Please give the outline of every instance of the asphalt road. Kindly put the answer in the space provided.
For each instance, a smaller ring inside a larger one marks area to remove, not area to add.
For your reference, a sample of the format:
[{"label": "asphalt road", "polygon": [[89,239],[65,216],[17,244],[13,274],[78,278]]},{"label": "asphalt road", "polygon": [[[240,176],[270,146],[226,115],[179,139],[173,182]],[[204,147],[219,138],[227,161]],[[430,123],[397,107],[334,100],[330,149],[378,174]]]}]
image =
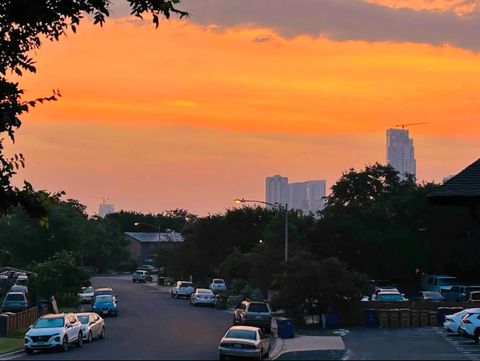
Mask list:
[{"label": "asphalt road", "polygon": [[57,352],[45,352],[28,355],[24,354],[14,359],[23,360],[63,360],[144,359],[218,359],[218,342],[231,324],[232,315],[225,311],[202,307],[191,307],[188,300],[180,300],[172,299],[169,294],[143,284],[133,284],[129,278],[115,278],[95,278],[92,283],[96,287],[112,287],[118,295],[119,317],[106,318],[106,338],[102,340],[96,340],[91,344],[85,344],[80,348],[72,347],[67,353]]}]

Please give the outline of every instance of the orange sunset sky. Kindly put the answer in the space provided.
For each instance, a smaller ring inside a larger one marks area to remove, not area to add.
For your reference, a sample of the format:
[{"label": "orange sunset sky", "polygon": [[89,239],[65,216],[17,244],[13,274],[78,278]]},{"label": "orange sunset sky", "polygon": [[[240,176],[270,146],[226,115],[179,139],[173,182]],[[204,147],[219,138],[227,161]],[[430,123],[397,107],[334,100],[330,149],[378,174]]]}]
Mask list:
[{"label": "orange sunset sky", "polygon": [[287,175],[291,181],[326,179],[329,188],[345,170],[378,161],[385,162],[385,129],[400,123],[430,122],[410,129],[415,143],[419,181],[438,181],[459,171],[480,157],[480,38],[480,7],[474,0],[186,0],[180,8],[192,12],[190,19],[163,21],[157,30],[151,23],[129,17],[126,3],[115,4],[112,17],[103,28],[83,22],[77,32],[56,43],[46,41],[35,54],[38,72],[19,79],[27,98],[49,95],[54,87],[60,89],[63,96],[59,101],[35,108],[26,117],[10,152],[24,152],[28,166],[15,178],[18,185],[26,178],[37,188],[52,191],[66,190],[68,196],[86,204],[90,214],[96,213],[102,196],[108,196],[117,209],[157,212],[175,208],[184,208],[201,215],[218,212],[232,206],[235,197],[264,199],[264,177],[275,174]]}]

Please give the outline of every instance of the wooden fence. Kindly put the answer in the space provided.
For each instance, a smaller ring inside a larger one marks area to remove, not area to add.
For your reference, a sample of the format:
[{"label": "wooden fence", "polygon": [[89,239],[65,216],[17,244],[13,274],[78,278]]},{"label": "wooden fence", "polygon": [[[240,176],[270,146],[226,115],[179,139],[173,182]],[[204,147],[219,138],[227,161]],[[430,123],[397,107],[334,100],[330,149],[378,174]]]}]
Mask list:
[{"label": "wooden fence", "polygon": [[0,336],[8,336],[13,333],[19,330],[25,329],[36,321],[38,317],[38,307],[33,307],[24,311],[16,313],[8,313],[0,314]]}]

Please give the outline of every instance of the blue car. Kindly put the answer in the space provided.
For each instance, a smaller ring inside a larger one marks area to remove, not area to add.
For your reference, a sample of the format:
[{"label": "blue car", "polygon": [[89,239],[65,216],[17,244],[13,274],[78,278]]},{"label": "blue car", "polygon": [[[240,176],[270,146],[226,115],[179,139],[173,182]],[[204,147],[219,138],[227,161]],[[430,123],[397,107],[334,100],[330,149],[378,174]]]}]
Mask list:
[{"label": "blue car", "polygon": [[24,311],[29,308],[28,307],[28,301],[24,293],[22,292],[9,292],[6,296],[3,303],[2,308],[2,312],[19,312]]},{"label": "blue car", "polygon": [[117,316],[118,312],[117,301],[110,295],[99,295],[95,297],[92,308],[93,312],[94,312],[102,316]]}]

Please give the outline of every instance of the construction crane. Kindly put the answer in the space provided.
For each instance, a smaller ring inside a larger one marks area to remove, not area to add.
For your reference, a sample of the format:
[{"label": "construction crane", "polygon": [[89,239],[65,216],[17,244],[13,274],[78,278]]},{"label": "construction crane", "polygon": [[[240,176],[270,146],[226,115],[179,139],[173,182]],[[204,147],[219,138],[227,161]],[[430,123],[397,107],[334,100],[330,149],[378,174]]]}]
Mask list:
[{"label": "construction crane", "polygon": [[403,131],[406,127],[412,126],[419,125],[429,124],[427,123],[429,122],[420,122],[422,123],[417,123],[401,124],[395,125],[395,127],[401,127]]}]

